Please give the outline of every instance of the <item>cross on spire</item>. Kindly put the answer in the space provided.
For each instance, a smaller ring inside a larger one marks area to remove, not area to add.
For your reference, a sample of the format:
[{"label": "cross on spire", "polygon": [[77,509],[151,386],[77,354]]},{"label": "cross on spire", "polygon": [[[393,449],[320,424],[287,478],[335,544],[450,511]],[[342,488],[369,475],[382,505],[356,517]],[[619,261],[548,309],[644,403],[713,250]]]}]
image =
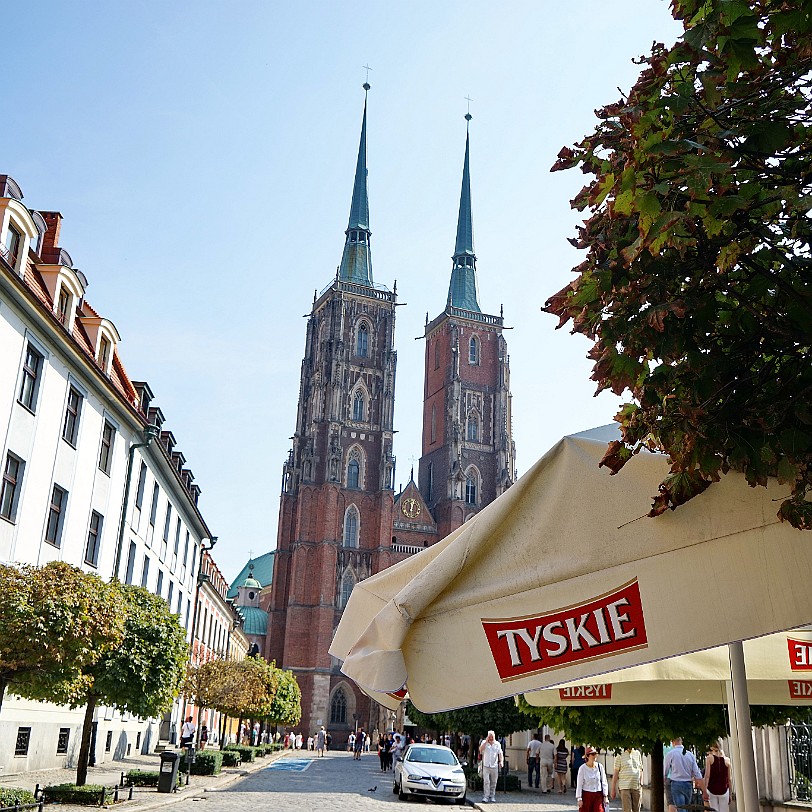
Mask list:
[{"label": "cross on spire", "polygon": [[474,100],[468,96],[464,97],[467,102],[467,112],[465,116],[466,121],[470,121],[472,117],[470,113],[470,103]]},{"label": "cross on spire", "polygon": [[369,71],[373,69],[367,64],[368,65],[361,66],[365,69],[366,73],[366,79],[363,87],[366,90],[370,89],[369,78]]}]

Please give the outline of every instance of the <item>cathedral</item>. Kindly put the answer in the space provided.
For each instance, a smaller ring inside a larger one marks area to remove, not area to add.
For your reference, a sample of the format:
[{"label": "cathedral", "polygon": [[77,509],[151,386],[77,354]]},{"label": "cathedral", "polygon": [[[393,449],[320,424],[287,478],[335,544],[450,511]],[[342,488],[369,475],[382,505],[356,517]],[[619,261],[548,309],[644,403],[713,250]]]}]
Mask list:
[{"label": "cathedral", "polygon": [[503,332],[503,316],[483,313],[478,299],[470,190],[469,139],[467,129],[458,222],[447,300],[438,315],[425,323],[425,368],[422,443],[417,482],[412,474],[406,487],[395,494],[393,441],[396,364],[395,335],[397,289],[374,283],[367,181],[367,108],[366,94],[349,218],[341,262],[334,277],[314,300],[308,317],[293,445],[284,466],[277,538],[271,587],[261,593],[268,620],[264,654],[295,674],[302,691],[302,732],[306,735],[324,724],[332,734],[334,745],[342,743],[356,726],[371,730],[378,726],[378,707],[341,673],[340,663],[327,653],[334,632],[354,584],[439,541],[511,486],[515,478],[508,351]]}]

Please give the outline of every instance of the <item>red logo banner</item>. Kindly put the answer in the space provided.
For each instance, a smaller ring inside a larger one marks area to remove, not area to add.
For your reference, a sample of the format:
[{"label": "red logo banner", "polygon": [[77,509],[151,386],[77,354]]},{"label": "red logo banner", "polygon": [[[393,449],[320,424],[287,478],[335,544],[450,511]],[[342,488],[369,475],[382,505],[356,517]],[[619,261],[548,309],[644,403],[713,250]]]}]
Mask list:
[{"label": "red logo banner", "polygon": [[506,681],[584,661],[588,661],[647,646],[647,635],[637,578],[613,591],[597,597],[585,603],[560,609],[548,614],[499,619],[483,618],[482,623],[500,679]]},{"label": "red logo banner", "polygon": [[612,683],[600,684],[566,687],[567,688],[559,688],[559,696],[561,701],[579,701],[602,700],[610,700],[612,696]]},{"label": "red logo banner", "polygon": [[795,699],[803,699],[812,700],[812,681],[806,680],[788,680],[790,698]]},{"label": "red logo banner", "polygon": [[812,645],[809,641],[792,639],[788,637],[787,640],[790,666],[791,670],[812,670]]}]

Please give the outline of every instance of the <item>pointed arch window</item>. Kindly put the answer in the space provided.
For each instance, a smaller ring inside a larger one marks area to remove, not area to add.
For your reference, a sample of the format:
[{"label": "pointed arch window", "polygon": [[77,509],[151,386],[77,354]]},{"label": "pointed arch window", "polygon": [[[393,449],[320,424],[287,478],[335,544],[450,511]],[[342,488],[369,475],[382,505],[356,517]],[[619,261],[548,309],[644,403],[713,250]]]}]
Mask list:
[{"label": "pointed arch window", "polygon": [[357,332],[356,353],[358,357],[368,357],[369,341],[369,331],[366,323],[362,322],[359,327]]},{"label": "pointed arch window", "polygon": [[474,505],[477,503],[477,496],[478,486],[477,479],[473,473],[469,473],[466,480],[465,501],[467,504]]},{"label": "pointed arch window", "polygon": [[360,478],[360,463],[356,459],[351,459],[348,464],[347,473],[347,487],[356,489],[359,488]]},{"label": "pointed arch window", "polygon": [[341,584],[340,601],[340,608],[344,608],[346,606],[353,588],[356,582],[355,578],[352,572],[348,569],[343,576]]},{"label": "pointed arch window", "polygon": [[363,394],[360,390],[355,393],[353,400],[353,421],[360,422],[364,421],[365,413],[365,399]]},{"label": "pointed arch window", "polygon": [[343,689],[338,688],[333,695],[330,705],[330,723],[333,725],[345,725],[347,720],[347,701]]},{"label": "pointed arch window", "polygon": [[434,368],[439,370],[440,362],[440,355],[439,351],[440,347],[440,342],[437,338],[434,343]]},{"label": "pointed arch window", "polygon": [[476,336],[471,336],[469,343],[469,364],[474,365],[479,364],[480,359],[479,342]]},{"label": "pointed arch window", "polygon": [[431,410],[430,433],[430,442],[435,444],[436,440],[436,405],[432,404]]},{"label": "pointed arch window", "polygon": [[351,506],[347,511],[345,515],[343,541],[343,546],[350,548],[357,548],[359,539],[359,519],[358,512],[355,506]]},{"label": "pointed arch window", "polygon": [[479,422],[476,415],[472,414],[468,416],[467,425],[467,437],[468,441],[477,442],[479,441]]}]

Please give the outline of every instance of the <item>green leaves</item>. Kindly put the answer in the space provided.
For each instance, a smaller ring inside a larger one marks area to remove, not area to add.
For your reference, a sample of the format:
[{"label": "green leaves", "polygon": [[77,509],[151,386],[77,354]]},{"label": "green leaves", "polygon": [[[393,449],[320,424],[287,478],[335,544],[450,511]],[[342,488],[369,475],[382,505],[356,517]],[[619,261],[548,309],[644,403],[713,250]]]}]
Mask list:
[{"label": "green leaves", "polygon": [[776,4],[742,0],[674,0],[674,16],[685,24],[685,36],[670,49],[656,43],[635,86],[626,97],[599,110],[597,129],[553,169],[578,166],[590,178],[573,205],[590,208],[590,216],[579,229],[577,246],[586,252],[572,283],[548,300],[544,309],[595,342],[590,354],[597,389],[628,394],[630,402],[619,418],[627,452],[611,448],[603,464],[618,471],[627,457],[646,445],[668,453],[673,472],[655,497],[652,516],[683,503],[731,468],[743,472],[751,485],[765,485],[769,476],[779,476],[791,489],[778,517],[804,530],[812,484],[812,441],[807,403],[812,403],[812,230],[809,186],[812,173],[812,11],[800,0]]}]

